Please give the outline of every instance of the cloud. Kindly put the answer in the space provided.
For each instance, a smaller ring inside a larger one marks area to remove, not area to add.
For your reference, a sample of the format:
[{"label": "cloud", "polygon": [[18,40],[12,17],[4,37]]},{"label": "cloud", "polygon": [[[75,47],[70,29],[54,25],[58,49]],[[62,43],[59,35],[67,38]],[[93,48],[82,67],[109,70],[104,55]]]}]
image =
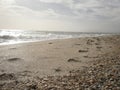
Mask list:
[{"label": "cloud", "polygon": [[64,1],[62,0],[40,0],[41,2],[50,3],[62,3]]},{"label": "cloud", "polygon": [[[45,25],[48,26],[46,25],[51,26],[47,28],[49,28],[55,25],[56,25],[56,28],[64,27],[66,30],[69,29],[78,29],[80,28],[85,30],[86,29],[97,29],[95,30],[102,29],[112,29],[112,26],[115,26],[117,30],[118,29],[120,22],[120,0],[0,0],[0,20],[2,20],[4,22],[11,22],[16,23],[25,21],[29,25],[33,25],[37,27],[39,27],[39,23],[45,23],[47,24],[42,24],[44,27],[45,29]],[[49,25],[48,25],[49,23],[54,23]],[[56,23],[60,25],[58,25],[54,24]],[[13,21],[10,21],[11,20]]]},{"label": "cloud", "polygon": [[74,15],[74,14],[71,9],[62,3],[60,2],[61,0],[59,2],[58,4],[58,0],[55,1],[57,2],[52,2],[55,0],[50,0],[48,3],[47,0],[45,1],[35,0],[37,1],[29,0],[16,0],[16,4],[20,6],[26,7],[35,11],[42,12],[40,11],[44,11],[50,9],[54,11],[56,13],[62,15],[60,16],[68,15],[66,16]]},{"label": "cloud", "polygon": [[10,5],[15,3],[15,0],[0,0],[0,4],[3,5]]},{"label": "cloud", "polygon": [[[108,0],[110,1],[102,0],[0,0],[0,4],[2,4],[2,7],[15,10],[15,11],[23,9],[23,11],[25,10],[29,12],[31,9],[31,11],[36,13],[36,12],[41,14],[40,17],[42,14],[43,13],[48,13],[50,17],[56,15],[56,17],[60,17],[62,18],[67,17],[71,18],[84,19],[84,18],[91,19],[102,20],[111,19],[119,17],[118,14],[120,14],[120,0]],[[18,9],[19,8],[21,9]],[[48,18],[48,15],[47,16]]]},{"label": "cloud", "polygon": [[120,1],[118,0],[113,0],[115,1],[111,0],[107,1],[103,0],[33,0],[35,1],[31,0],[16,0],[16,4],[20,6],[26,7],[33,10],[33,11],[37,11],[39,12],[48,10],[48,9],[52,11],[58,15],[64,18],[65,17],[81,19],[88,18],[88,19],[105,20],[112,19],[118,17],[115,15],[119,14],[120,8]]}]

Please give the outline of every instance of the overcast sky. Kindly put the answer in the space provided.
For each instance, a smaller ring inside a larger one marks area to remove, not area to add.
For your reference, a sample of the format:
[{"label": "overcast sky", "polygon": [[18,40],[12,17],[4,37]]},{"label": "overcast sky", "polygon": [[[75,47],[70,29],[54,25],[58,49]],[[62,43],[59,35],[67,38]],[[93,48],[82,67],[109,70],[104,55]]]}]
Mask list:
[{"label": "overcast sky", "polygon": [[119,32],[120,24],[120,0],[0,0],[0,28],[3,29],[21,29],[34,30],[38,30],[61,31],[75,31],[84,32],[86,31],[91,32],[95,31],[100,32],[104,31],[107,32]]}]

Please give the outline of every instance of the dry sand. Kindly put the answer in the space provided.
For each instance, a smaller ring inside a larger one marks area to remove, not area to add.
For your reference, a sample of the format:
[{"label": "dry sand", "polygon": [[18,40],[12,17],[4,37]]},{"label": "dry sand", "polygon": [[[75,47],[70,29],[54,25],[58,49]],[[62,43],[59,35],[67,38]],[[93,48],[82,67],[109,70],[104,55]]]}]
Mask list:
[{"label": "dry sand", "polygon": [[[84,90],[88,90],[81,86],[80,82],[79,81],[79,86],[75,89],[75,85],[71,84],[67,85],[69,87],[64,86],[63,82],[72,82],[68,80],[74,77],[70,77],[71,73],[75,75],[72,75],[78,79],[75,73],[77,72],[77,76],[79,72],[79,77],[86,69],[86,73],[91,67],[91,66],[97,68],[95,69],[99,68],[94,66],[97,65],[101,63],[105,64],[105,62],[107,62],[106,58],[114,58],[119,57],[120,50],[120,37],[119,35],[115,35],[113,36],[108,36],[79,38],[72,39],[56,40],[45,41],[29,43],[20,44],[12,45],[8,45],[0,46],[0,90]],[[54,82],[56,81],[56,85],[49,85]],[[68,81],[65,81],[59,78],[64,78]],[[119,63],[119,58],[117,58],[117,59]],[[69,85],[72,87],[70,89]],[[92,77],[88,77],[86,78],[90,78]],[[54,86],[58,86],[58,88]],[[63,86],[60,85],[62,84]],[[54,88],[49,88],[52,87]],[[91,90],[93,89],[88,89]]]}]

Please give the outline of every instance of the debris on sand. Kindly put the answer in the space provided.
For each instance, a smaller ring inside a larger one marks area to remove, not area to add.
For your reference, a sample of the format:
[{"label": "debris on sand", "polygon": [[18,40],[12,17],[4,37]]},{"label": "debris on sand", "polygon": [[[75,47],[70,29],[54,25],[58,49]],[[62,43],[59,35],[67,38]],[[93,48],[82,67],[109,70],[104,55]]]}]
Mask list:
[{"label": "debris on sand", "polygon": [[[120,56],[112,56],[112,59],[110,55],[110,58],[105,58],[105,57],[98,60],[95,60],[92,66],[84,68],[83,70],[77,70],[72,71],[69,75],[57,76],[50,76],[37,79],[37,82],[33,80],[34,81],[28,80],[27,82],[19,81],[10,82],[5,84],[0,84],[0,89],[3,90],[120,90]],[[12,74],[4,74],[0,75],[0,81],[14,79],[14,75]],[[71,60],[73,60],[72,58]],[[4,79],[5,78],[7,79]]]},{"label": "debris on sand", "polygon": [[56,77],[52,76],[54,77],[49,77],[48,76],[47,81],[44,81],[40,82],[38,88],[39,86],[40,90],[42,89],[47,90],[49,90],[49,88],[52,88],[52,90],[120,90],[120,72],[119,74],[120,70],[120,57],[116,57],[118,56],[114,57],[114,59],[112,59],[106,60],[108,59],[101,60],[101,59],[97,61],[93,61],[95,62],[95,65],[88,67],[82,70],[73,71],[70,75],[66,76]]}]

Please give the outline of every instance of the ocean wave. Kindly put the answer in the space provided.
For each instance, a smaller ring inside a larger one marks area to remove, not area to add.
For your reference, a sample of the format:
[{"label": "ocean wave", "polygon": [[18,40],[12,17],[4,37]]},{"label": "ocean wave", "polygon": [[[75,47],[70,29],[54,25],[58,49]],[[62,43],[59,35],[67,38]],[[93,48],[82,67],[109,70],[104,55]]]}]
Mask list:
[{"label": "ocean wave", "polygon": [[0,43],[4,43],[4,42],[9,44],[10,43],[26,42],[37,41],[51,40],[56,39],[62,39],[71,38],[86,37],[91,37],[105,35],[102,33],[88,33],[74,32],[54,32],[50,31],[52,32],[48,31],[50,32],[40,31],[30,31],[16,30],[0,30]]}]

